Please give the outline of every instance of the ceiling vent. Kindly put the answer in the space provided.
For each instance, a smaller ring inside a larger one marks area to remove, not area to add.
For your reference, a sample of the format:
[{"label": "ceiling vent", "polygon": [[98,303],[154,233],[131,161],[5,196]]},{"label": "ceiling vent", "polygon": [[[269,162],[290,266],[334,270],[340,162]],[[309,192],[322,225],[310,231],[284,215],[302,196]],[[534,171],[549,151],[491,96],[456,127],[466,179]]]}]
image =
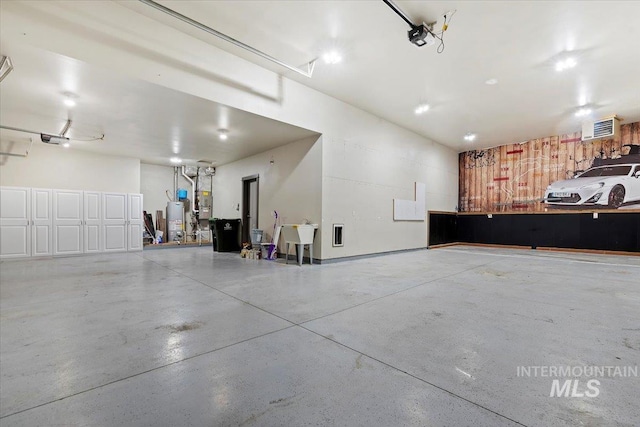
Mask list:
[{"label": "ceiling vent", "polygon": [[582,130],[582,141],[589,141],[601,139],[618,137],[620,130],[620,120],[615,116],[595,122],[589,122],[583,123]]}]

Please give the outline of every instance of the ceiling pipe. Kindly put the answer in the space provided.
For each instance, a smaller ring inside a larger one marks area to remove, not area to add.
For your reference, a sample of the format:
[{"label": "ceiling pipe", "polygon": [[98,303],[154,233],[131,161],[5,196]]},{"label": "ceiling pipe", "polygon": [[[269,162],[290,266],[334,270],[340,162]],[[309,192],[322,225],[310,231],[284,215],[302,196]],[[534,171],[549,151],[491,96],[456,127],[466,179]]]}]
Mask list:
[{"label": "ceiling pipe", "polygon": [[13,65],[11,60],[10,57],[6,56],[2,56],[0,59],[0,83],[13,69]]},{"label": "ceiling pipe", "polygon": [[[57,145],[61,143],[66,143],[71,139],[66,136],[37,132],[31,130],[19,128],[12,127],[3,125],[0,125],[0,128],[9,130],[21,132],[35,134],[39,134],[42,142],[50,144],[54,144]],[[69,127],[71,122],[69,119],[68,123]]]},{"label": "ceiling pipe", "polygon": [[12,127],[3,125],[0,125],[0,128],[3,129],[11,130],[25,133],[36,134],[41,134],[41,132],[34,131],[25,129]]},{"label": "ceiling pipe", "polygon": [[0,152],[0,155],[5,156],[17,157],[21,157],[25,158],[28,157],[28,156],[33,144],[33,138],[29,138],[30,140],[30,144],[25,153],[24,154],[20,153]]},{"label": "ceiling pipe", "polygon": [[59,135],[65,137],[70,128],[72,123],[71,119],[68,119],[64,126]]},{"label": "ceiling pipe", "polygon": [[297,67],[290,65],[267,54],[253,47],[239,41],[216,30],[190,18],[151,0],[138,0],[144,4],[150,6],[164,13],[180,20],[199,29],[237,46],[263,58],[275,63],[283,67],[309,78],[311,78],[314,70],[317,59],[314,59],[307,63],[307,72]]},{"label": "ceiling pipe", "polygon": [[0,129],[5,129],[20,132],[40,135],[42,142],[49,143],[52,137],[59,140],[55,143],[58,143],[63,140],[67,142],[70,140],[85,142],[89,142],[94,141],[103,140],[105,136],[104,134],[100,137],[88,139],[71,138],[66,136],[70,128],[72,122],[69,118],[64,126],[60,134],[46,133],[26,129],[18,128],[2,125],[0,125]]}]

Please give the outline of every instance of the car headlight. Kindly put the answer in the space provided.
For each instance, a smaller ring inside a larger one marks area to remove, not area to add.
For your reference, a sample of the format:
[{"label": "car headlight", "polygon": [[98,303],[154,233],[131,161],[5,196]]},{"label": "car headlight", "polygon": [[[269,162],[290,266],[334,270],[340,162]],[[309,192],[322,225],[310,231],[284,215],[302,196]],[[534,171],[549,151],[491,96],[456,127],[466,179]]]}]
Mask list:
[{"label": "car headlight", "polygon": [[603,193],[599,192],[597,193],[585,202],[586,203],[595,203],[599,201]]},{"label": "car headlight", "polygon": [[580,187],[583,189],[593,189],[595,190],[603,187],[606,184],[603,182],[599,182],[597,183],[591,184]]}]

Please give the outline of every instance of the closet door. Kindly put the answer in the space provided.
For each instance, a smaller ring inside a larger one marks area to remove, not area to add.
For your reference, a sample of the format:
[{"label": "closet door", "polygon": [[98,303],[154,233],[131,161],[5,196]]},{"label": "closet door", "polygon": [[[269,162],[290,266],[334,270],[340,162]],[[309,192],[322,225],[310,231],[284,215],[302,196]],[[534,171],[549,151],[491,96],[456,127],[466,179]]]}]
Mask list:
[{"label": "closet door", "polygon": [[30,197],[30,188],[0,187],[0,258],[18,258],[31,256]]},{"label": "closet door", "polygon": [[53,209],[52,205],[53,201],[53,190],[47,189],[37,189],[31,189],[31,209],[32,227],[31,231],[32,241],[32,256],[51,256],[53,253]]},{"label": "closet door", "polygon": [[143,198],[142,194],[128,194],[128,241],[128,245],[127,249],[130,251],[142,250],[143,246],[143,232],[144,228],[143,211]]},{"label": "closet door", "polygon": [[101,233],[102,235],[101,224],[101,193],[97,192],[92,192],[84,191],[84,227],[83,231],[84,235],[84,253],[96,253],[102,251],[101,240],[102,242]]},{"label": "closet door", "polygon": [[102,212],[103,248],[105,252],[123,251],[127,250],[127,193],[102,193]]},{"label": "closet door", "polygon": [[53,217],[53,235],[54,255],[71,255],[83,253],[83,191],[58,190],[54,190]]}]

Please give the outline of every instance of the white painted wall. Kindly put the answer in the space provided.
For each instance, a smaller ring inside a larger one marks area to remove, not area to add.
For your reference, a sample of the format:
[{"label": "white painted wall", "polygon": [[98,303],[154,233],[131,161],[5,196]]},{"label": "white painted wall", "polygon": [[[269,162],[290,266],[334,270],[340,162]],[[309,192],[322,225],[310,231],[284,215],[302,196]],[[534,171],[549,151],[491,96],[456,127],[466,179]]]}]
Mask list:
[{"label": "white painted wall", "polygon": [[[173,191],[173,168],[171,167],[141,163],[140,166],[140,192],[144,195],[143,204],[143,210],[153,214],[154,223],[156,219],[156,210],[160,210],[165,211],[166,205],[169,200],[164,192],[168,190],[170,197]],[[181,176],[179,180],[180,185],[183,179]]]},{"label": "white painted wall", "polygon": [[[131,158],[100,155],[71,148],[66,149],[60,146],[49,145],[36,141],[33,146],[27,158],[0,156],[0,185],[43,188],[104,191],[134,193],[140,193],[140,160]],[[1,146],[6,147],[5,141],[0,141]],[[11,152],[23,152],[15,149]]]},{"label": "white painted wall", "polygon": [[[457,154],[454,150],[440,145],[375,116],[278,74],[290,75],[279,68],[277,73],[235,56],[206,42],[141,15],[135,16],[126,5],[113,2],[74,3],[73,10],[59,6],[54,2],[36,2],[32,4],[13,3],[5,9],[7,27],[3,36],[23,40],[23,28],[29,28],[29,38],[25,42],[127,75],[188,93],[260,115],[322,133],[322,214],[321,233],[323,245],[319,256],[323,259],[427,246],[427,223],[399,223],[392,220],[392,198],[412,198],[413,181],[425,181],[427,210],[454,210],[458,198]],[[345,246],[340,249],[330,246],[331,226],[334,222],[345,222]],[[82,14],[84,20],[93,17],[92,25],[73,29],[63,24],[70,13]],[[328,72],[317,65],[314,78]],[[28,8],[38,8],[40,15],[34,15]]]},{"label": "white painted wall", "polygon": [[[362,117],[357,121],[363,125],[357,134],[349,138],[325,138],[323,158],[323,239],[324,243],[323,259],[423,247],[427,246],[427,222],[393,221],[393,198],[414,200],[414,181],[426,183],[426,210],[442,210],[453,211],[457,203],[458,166],[457,155],[444,146],[428,141],[414,134],[373,118]],[[336,223],[343,224],[344,247],[331,247],[332,225]]]},{"label": "white painted wall", "polygon": [[[306,219],[313,223],[320,223],[322,214],[321,200],[322,188],[322,137],[306,139],[285,145],[217,168],[213,183],[213,216],[219,218],[233,219],[242,217],[242,178],[259,174],[259,213],[258,226],[271,238],[274,221],[273,210],[278,211],[282,223],[300,223]],[[320,238],[314,244],[314,250],[319,255],[321,248]],[[240,210],[236,209],[239,204]]]}]

